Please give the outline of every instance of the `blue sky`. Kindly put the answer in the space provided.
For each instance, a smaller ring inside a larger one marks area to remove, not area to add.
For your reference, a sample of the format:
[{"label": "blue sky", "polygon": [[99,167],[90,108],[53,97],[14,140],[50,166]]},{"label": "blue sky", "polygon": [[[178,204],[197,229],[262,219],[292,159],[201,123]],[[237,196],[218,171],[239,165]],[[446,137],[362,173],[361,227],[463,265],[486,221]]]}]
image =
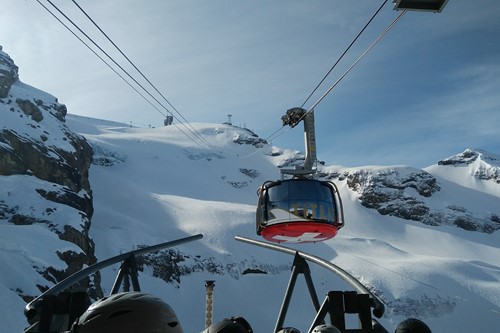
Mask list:
[{"label": "blue sky", "polygon": [[[224,122],[231,113],[233,124],[246,126],[265,139],[281,127],[281,116],[290,108],[301,105],[383,1],[366,0],[266,1],[195,0],[179,1],[115,1],[79,0],[80,5],[159,89],[189,122]],[[480,148],[500,154],[500,3],[496,0],[450,0],[442,13],[408,12],[329,94],[315,109],[318,158],[330,164],[349,166],[401,164],[424,167],[469,148]],[[20,68],[20,80],[52,94],[68,107],[70,113],[130,123],[140,126],[163,126],[163,116],[131,89],[35,1],[3,0],[0,15],[0,44]],[[305,106],[309,108],[344,72],[398,15],[389,1],[361,37]],[[139,77],[81,13],[71,1],[53,0],[55,4],[134,76]],[[272,143],[281,147],[304,150],[302,126],[282,131]]]}]

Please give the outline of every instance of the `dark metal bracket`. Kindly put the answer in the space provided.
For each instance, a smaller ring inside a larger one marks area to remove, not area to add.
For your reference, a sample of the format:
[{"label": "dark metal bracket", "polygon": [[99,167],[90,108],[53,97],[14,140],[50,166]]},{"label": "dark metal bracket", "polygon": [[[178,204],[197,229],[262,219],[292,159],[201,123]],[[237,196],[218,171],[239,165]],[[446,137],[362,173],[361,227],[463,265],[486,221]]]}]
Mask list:
[{"label": "dark metal bracket", "polygon": [[130,291],[130,285],[132,285],[133,291],[140,291],[136,258],[145,254],[161,250],[200,239],[204,236],[200,234],[183,238],[135,250],[110,258],[92,265],[72,275],[61,281],[28,303],[25,308],[25,315],[30,326],[24,332],[28,332],[32,333],[39,332],[56,332],[67,331],[75,318],[85,311],[90,304],[90,299],[86,292],[66,292],[66,290],[83,279],[107,267],[121,262],[120,268],[112,288],[111,294],[117,294],[122,286],[124,292]]},{"label": "dark metal bracket", "polygon": [[295,255],[290,278],[289,283],[286,290],[284,298],[276,324],[274,332],[278,332],[283,326],[291,299],[297,278],[299,274],[303,274],[306,281],[306,284],[314,307],[317,312],[320,308],[319,300],[312,280],[309,267],[306,261],[297,253]]}]

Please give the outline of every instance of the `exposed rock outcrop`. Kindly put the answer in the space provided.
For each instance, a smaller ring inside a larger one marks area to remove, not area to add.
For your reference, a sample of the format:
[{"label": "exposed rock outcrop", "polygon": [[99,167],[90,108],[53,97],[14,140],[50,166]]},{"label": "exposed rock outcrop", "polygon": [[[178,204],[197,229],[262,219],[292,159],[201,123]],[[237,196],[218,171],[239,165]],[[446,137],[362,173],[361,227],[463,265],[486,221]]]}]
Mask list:
[{"label": "exposed rock outcrop", "polygon": [[262,148],[266,143],[267,145],[267,141],[259,137],[253,132],[248,129],[244,128],[238,128],[242,130],[243,131],[236,132],[233,138],[233,142],[234,142],[241,145],[242,144],[252,145],[258,148]]},{"label": "exposed rock outcrop", "polygon": [[[290,264],[275,265],[265,264],[255,260],[254,258],[247,260],[225,264],[223,262],[212,257],[208,258],[204,258],[198,255],[195,256],[172,249],[147,254],[141,257],[137,264],[140,271],[144,271],[146,267],[152,271],[152,275],[161,279],[168,283],[179,285],[183,276],[191,275],[197,272],[207,272],[211,274],[224,275],[228,275],[237,280],[244,275],[251,274],[268,274],[275,275],[284,272],[290,271]],[[145,246],[139,246],[140,249]]]},{"label": "exposed rock outcrop", "polygon": [[[93,211],[92,192],[88,177],[93,153],[92,148],[83,137],[70,131],[65,124],[66,106],[60,103],[52,96],[20,82],[18,76],[18,68],[7,54],[0,50],[0,115],[2,119],[0,130],[0,183],[5,191],[0,192],[0,222],[16,225],[42,225],[58,235],[59,239],[70,242],[78,246],[82,251],[68,250],[55,252],[56,256],[68,266],[64,269],[49,267],[33,267],[37,272],[49,281],[55,283],[88,265],[95,263],[94,244],[88,235]],[[102,294],[99,285],[99,275],[92,283],[92,295],[97,296]],[[16,177],[17,182],[11,182],[12,177]],[[38,288],[45,289],[46,285]]]},{"label": "exposed rock outcrop", "polygon": [[13,60],[9,56],[9,55],[2,51],[2,46],[0,46],[0,98],[5,98],[10,90],[12,84],[18,80],[18,67],[14,64]]},{"label": "exposed rock outcrop", "polygon": [[471,171],[472,175],[478,179],[495,182],[496,184],[500,184],[500,157],[485,152],[485,151],[480,150],[467,149],[460,154],[444,159],[438,162],[438,165],[443,166],[464,167],[472,167]]},{"label": "exposed rock outcrop", "polygon": [[443,225],[452,225],[466,230],[490,233],[500,229],[499,219],[497,215],[486,212],[482,215],[474,214],[458,204],[449,203],[442,207],[437,207],[430,198],[441,190],[438,179],[426,171],[409,167],[385,167],[387,168],[351,169],[321,174],[323,178],[331,180],[345,181],[348,188],[358,193],[358,199],[364,207],[377,210],[382,215],[388,215],[411,221],[418,221],[428,225],[436,226]]},{"label": "exposed rock outcrop", "polygon": [[429,213],[429,210],[418,197],[429,197],[435,192],[440,190],[436,180],[433,176],[424,171],[415,169],[411,170],[404,169],[400,170],[392,169],[384,169],[377,173],[361,170],[352,173],[347,176],[347,185],[353,190],[361,194],[359,199],[364,207],[375,209],[383,215],[390,215],[409,220],[420,220]]}]

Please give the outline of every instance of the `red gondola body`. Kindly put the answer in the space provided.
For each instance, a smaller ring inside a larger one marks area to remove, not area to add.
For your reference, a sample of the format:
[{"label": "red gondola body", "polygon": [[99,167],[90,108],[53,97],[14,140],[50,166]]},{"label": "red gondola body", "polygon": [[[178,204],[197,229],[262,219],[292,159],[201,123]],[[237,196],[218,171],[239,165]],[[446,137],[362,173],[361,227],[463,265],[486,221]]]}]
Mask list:
[{"label": "red gondola body", "polygon": [[297,243],[318,242],[333,238],[344,224],[342,205],[336,186],[331,182],[302,178],[290,179],[264,183],[259,189],[259,200],[257,208],[256,220],[257,234],[269,241],[281,243]]}]

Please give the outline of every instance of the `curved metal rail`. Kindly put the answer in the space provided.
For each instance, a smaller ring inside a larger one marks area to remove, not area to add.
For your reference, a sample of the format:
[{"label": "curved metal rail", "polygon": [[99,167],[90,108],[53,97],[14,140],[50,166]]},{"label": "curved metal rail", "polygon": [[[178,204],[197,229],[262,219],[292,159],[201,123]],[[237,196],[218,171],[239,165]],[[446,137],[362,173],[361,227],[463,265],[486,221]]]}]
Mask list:
[{"label": "curved metal rail", "polygon": [[82,279],[107,267],[117,263],[125,261],[131,258],[153,252],[179,245],[203,238],[203,234],[198,234],[196,235],[190,236],[183,238],[135,250],[122,254],[116,256],[97,263],[79,271],[71,275],[58,283],[28,303],[25,308],[25,313],[28,318],[35,309],[37,303],[45,296],[54,295],[65,290]]},{"label": "curved metal rail", "polygon": [[333,272],[353,287],[358,292],[362,294],[367,294],[370,296],[371,304],[373,311],[373,315],[380,319],[383,315],[385,310],[384,304],[368,289],[350,274],[338,266],[317,256],[283,246],[269,243],[240,236],[235,236],[235,239],[239,241],[269,249],[293,255],[297,254],[301,257],[311,262],[313,262]]}]

